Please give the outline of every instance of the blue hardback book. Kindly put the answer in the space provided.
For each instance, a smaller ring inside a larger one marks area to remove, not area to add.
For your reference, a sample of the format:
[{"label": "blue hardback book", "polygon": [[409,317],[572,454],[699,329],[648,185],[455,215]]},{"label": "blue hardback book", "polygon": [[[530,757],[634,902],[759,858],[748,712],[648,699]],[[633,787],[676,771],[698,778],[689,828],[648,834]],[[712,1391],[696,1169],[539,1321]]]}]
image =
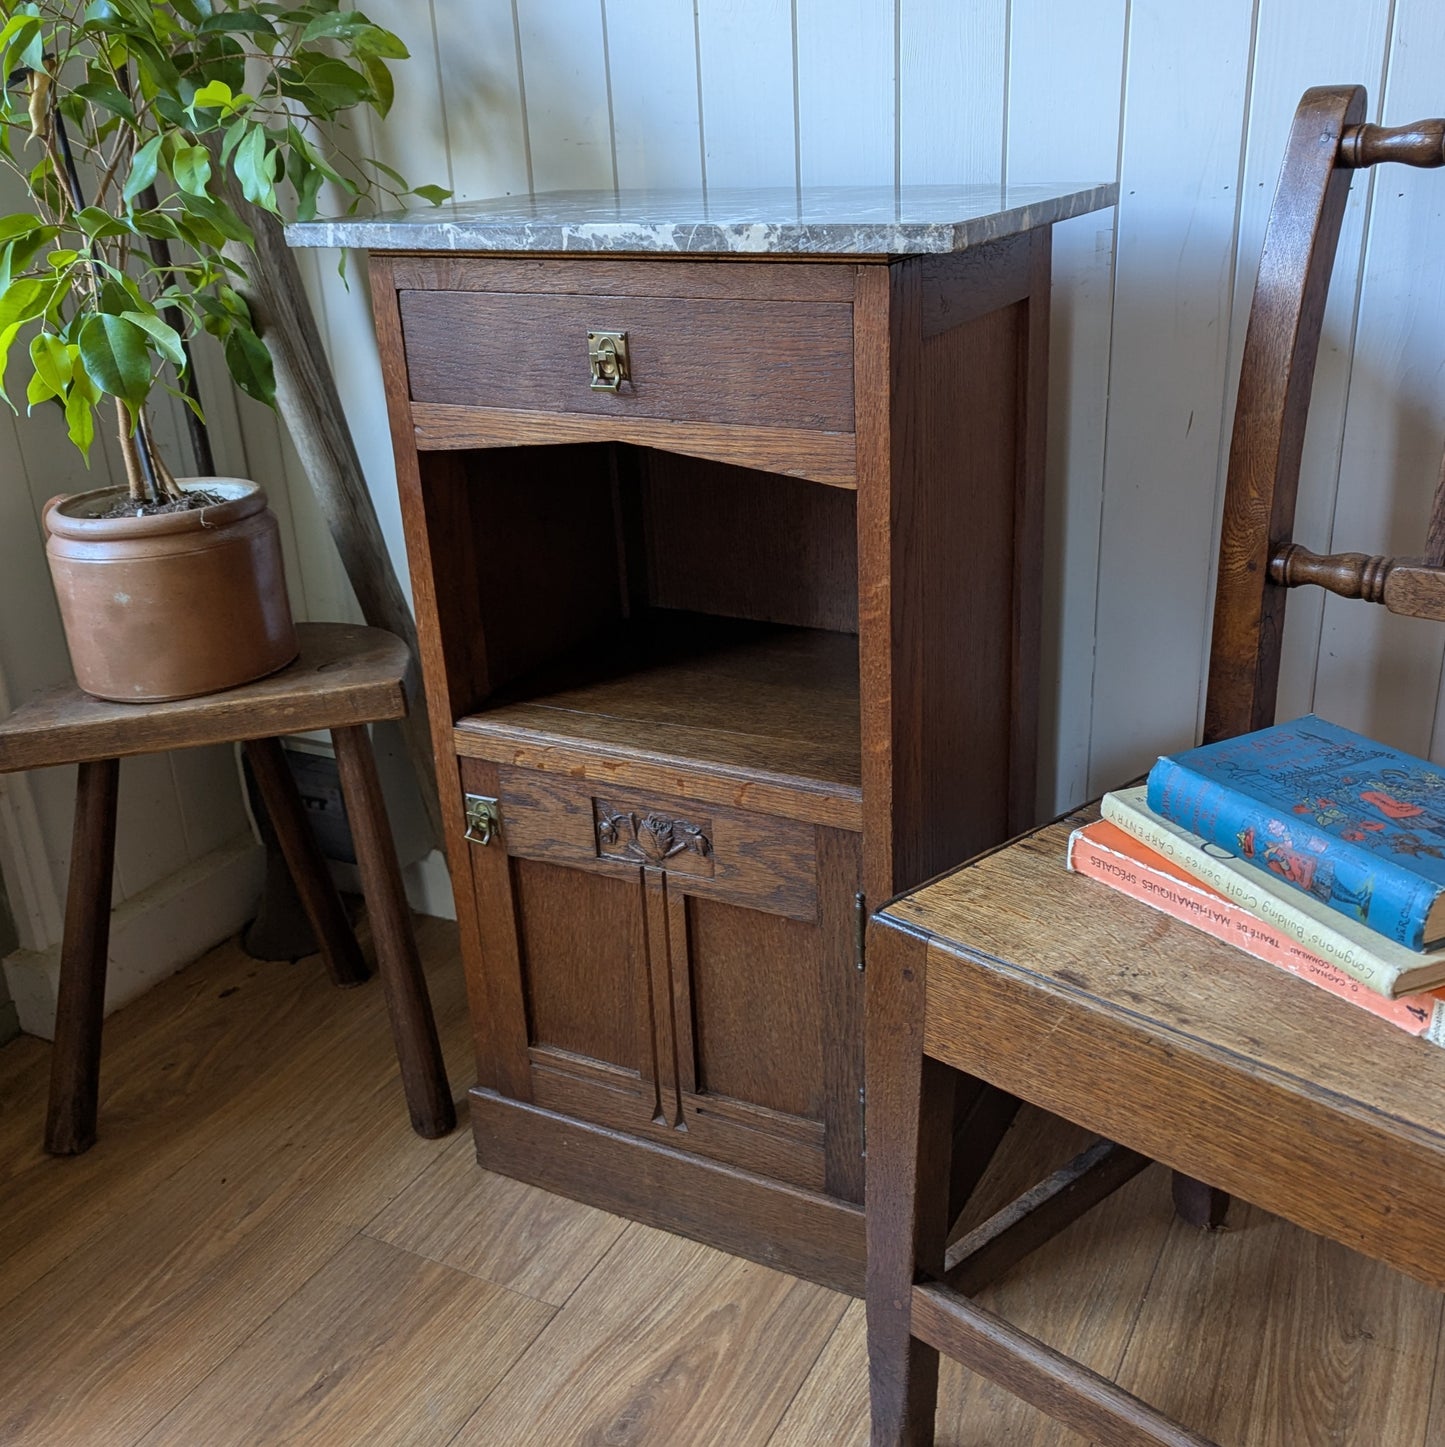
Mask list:
[{"label": "blue hardback book", "polygon": [[1270,870],[1275,877],[1411,949],[1433,948],[1445,939],[1445,770],[1312,715],[1160,759],[1148,777],[1148,805],[1157,813],[1224,850]]}]

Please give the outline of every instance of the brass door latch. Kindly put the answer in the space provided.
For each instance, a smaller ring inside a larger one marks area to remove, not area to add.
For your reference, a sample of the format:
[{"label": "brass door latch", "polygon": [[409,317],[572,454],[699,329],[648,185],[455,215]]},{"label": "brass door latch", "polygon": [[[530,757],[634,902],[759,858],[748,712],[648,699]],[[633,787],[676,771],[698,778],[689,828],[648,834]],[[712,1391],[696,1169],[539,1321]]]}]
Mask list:
[{"label": "brass door latch", "polygon": [[467,793],[464,797],[466,827],[463,835],[467,840],[484,846],[489,845],[500,835],[502,823],[499,801],[495,798]]},{"label": "brass door latch", "polygon": [[616,392],[622,382],[630,379],[627,332],[589,331],[587,335],[591,378],[590,389]]}]

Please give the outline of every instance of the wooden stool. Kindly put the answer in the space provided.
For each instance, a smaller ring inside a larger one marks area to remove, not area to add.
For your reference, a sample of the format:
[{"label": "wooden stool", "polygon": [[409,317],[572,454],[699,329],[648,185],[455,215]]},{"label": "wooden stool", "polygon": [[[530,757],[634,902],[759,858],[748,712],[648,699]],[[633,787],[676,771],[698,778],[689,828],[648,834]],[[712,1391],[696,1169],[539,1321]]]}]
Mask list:
[{"label": "wooden stool", "polygon": [[96,1139],[97,1100],[120,758],[172,749],[242,741],[332,980],[343,987],[364,981],[367,969],[304,813],[277,736],[325,728],[331,730],[411,1121],[417,1133],[432,1139],[452,1130],[456,1119],[366,725],[406,714],[403,680],[411,661],[404,643],[386,631],[352,624],[298,624],[300,655],[288,668],[257,682],[207,697],[151,704],[114,703],[91,697],[70,684],[39,694],[0,723],[0,773],[74,763],[79,767],[45,1146],[51,1154],[79,1154]]}]

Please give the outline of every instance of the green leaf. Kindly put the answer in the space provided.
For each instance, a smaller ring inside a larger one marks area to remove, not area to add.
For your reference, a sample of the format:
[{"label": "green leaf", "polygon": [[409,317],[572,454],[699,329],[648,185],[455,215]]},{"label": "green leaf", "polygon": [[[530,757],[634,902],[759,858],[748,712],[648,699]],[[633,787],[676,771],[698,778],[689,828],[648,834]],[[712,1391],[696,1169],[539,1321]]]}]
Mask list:
[{"label": "green leaf", "polygon": [[293,154],[293,171],[297,168],[299,161],[300,179],[293,178],[297,194],[297,218],[303,222],[314,220],[317,213],[317,197],[324,178],[320,170],[311,166]]},{"label": "green leaf", "polygon": [[132,213],[131,221],[136,230],[145,236],[171,240],[181,239],[182,233],[176,219],[164,211],[152,210]]},{"label": "green leaf", "polygon": [[227,203],[208,196],[193,196],[185,193],[181,199],[186,212],[209,225],[224,238],[239,241],[251,248],[255,245],[254,234]]},{"label": "green leaf", "polygon": [[121,314],[125,319],[149,334],[155,347],[176,367],[183,370],[186,365],[187,358],[179,333],[158,316],[136,311],[127,311]]},{"label": "green leaf", "polygon": [[54,293],[55,285],[53,279],[21,278],[12,283],[0,297],[0,330],[6,330],[44,314]]},{"label": "green leaf", "polygon": [[34,69],[42,63],[44,38],[41,23],[33,14],[13,14],[0,32],[0,70],[4,70],[0,80],[6,80],[14,70],[21,68]]},{"label": "green leaf", "polygon": [[0,218],[0,242],[4,242],[20,236],[27,235],[41,229],[44,224],[39,218],[31,214],[23,213]]},{"label": "green leaf", "polygon": [[98,207],[86,207],[78,213],[75,219],[80,228],[90,240],[102,239],[130,235],[132,230],[125,222],[113,216],[108,212]]},{"label": "green leaf", "polygon": [[199,402],[189,394],[165,383],[164,390],[172,396],[182,401],[194,414],[200,421],[205,422],[205,415]]},{"label": "green leaf", "polygon": [[130,203],[143,190],[154,182],[157,176],[160,151],[165,138],[163,134],[156,134],[137,151],[132,159],[130,173],[122,193],[125,201]]},{"label": "green leaf", "polygon": [[276,211],[275,177],[277,152],[267,146],[268,137],[264,128],[258,125],[253,127],[235,150],[232,166],[247,200],[272,212]]},{"label": "green leaf", "polygon": [[283,95],[302,101],[323,117],[369,100],[372,96],[371,83],[365,75],[340,60],[303,52],[293,57],[293,65],[277,71],[277,77]]},{"label": "green leaf", "polygon": [[277,33],[271,22],[260,14],[241,11],[215,13],[199,25],[197,33],[202,35],[221,33],[245,33],[275,37]]},{"label": "green leaf", "polygon": [[217,79],[211,81],[197,89],[191,100],[189,108],[192,112],[200,108],[219,109],[224,114],[230,114],[236,107],[237,101],[230,86],[226,82]]},{"label": "green leaf", "polygon": [[413,188],[413,193],[434,205],[439,205],[452,197],[454,193],[452,191],[433,184],[429,184]]},{"label": "green leaf", "polygon": [[172,165],[172,173],[179,188],[191,196],[202,197],[207,195],[207,184],[211,176],[210,152],[203,146],[195,145],[177,147]]},{"label": "green leaf", "polygon": [[90,449],[95,437],[93,405],[85,391],[78,384],[72,386],[65,402],[65,412],[70,440],[80,450],[88,466]]},{"label": "green leaf", "polygon": [[408,184],[405,177],[398,171],[375,158],[367,157],[367,163],[390,180],[400,189],[404,191]]},{"label": "green leaf", "polygon": [[20,328],[21,323],[15,322],[0,328],[0,396],[13,410],[18,412],[4,387],[4,378],[10,349]]},{"label": "green leaf", "polygon": [[74,87],[72,93],[100,108],[134,123],[136,119],[136,112],[130,99],[114,85],[97,81],[88,81]]},{"label": "green leaf", "polygon": [[74,353],[60,338],[52,333],[42,331],[32,338],[29,351],[36,374],[49,389],[48,395],[61,395],[69,384],[73,375]]},{"label": "green leaf", "polygon": [[275,389],[274,373],[270,356],[264,344],[247,326],[234,325],[224,339],[224,353],[229,370],[237,385],[250,396],[268,405],[274,405]]},{"label": "green leaf", "polygon": [[91,316],[82,327],[79,338],[81,363],[92,381],[105,392],[123,399],[134,412],[142,405],[151,387],[152,373],[150,354],[145,342],[145,333],[124,316],[101,313]]},{"label": "green leaf", "polygon": [[48,253],[46,260],[50,268],[55,271],[65,271],[80,259],[81,253],[73,249],[58,249]]},{"label": "green leaf", "polygon": [[394,83],[385,61],[372,55],[365,54],[360,57],[361,68],[369,81],[373,92],[372,106],[378,115],[384,118],[390,111],[394,98]]},{"label": "green leaf", "polygon": [[392,59],[406,59],[410,55],[404,44],[397,36],[368,20],[366,16],[357,11],[345,11],[320,16],[310,22],[302,33],[302,43],[307,44],[319,39],[336,39],[348,45],[357,56],[366,55],[381,56]]}]

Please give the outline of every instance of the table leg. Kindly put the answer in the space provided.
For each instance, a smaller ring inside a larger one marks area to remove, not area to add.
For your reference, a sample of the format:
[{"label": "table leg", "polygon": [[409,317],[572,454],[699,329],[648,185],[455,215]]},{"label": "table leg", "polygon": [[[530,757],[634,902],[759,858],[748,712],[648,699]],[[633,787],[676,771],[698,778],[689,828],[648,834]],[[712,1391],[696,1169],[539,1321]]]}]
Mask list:
[{"label": "table leg", "polygon": [[393,1035],[412,1124],[418,1134],[434,1139],[454,1128],[456,1118],[425,980],[421,967],[369,736],[364,725],[332,730],[344,794],[375,943],[378,967],[386,996]]},{"label": "table leg", "polygon": [[948,1217],[955,1075],[922,1052],[926,943],[899,928],[873,924],[868,931],[866,1033],[866,1296],[872,1447],[929,1447],[933,1442],[939,1366],[937,1350],[911,1334],[911,1307],[914,1281],[920,1270],[937,1279],[943,1278]]},{"label": "table leg", "polygon": [[244,748],[282,852],[333,982],[341,986],[356,985],[368,979],[368,970],[319,847],[304,816],[304,810],[280,742],[275,737],[245,741]]},{"label": "table leg", "polygon": [[66,902],[45,1147],[53,1155],[77,1155],[90,1148],[96,1138],[99,1069],[107,961],[118,792],[119,759],[104,759],[80,764]]}]

